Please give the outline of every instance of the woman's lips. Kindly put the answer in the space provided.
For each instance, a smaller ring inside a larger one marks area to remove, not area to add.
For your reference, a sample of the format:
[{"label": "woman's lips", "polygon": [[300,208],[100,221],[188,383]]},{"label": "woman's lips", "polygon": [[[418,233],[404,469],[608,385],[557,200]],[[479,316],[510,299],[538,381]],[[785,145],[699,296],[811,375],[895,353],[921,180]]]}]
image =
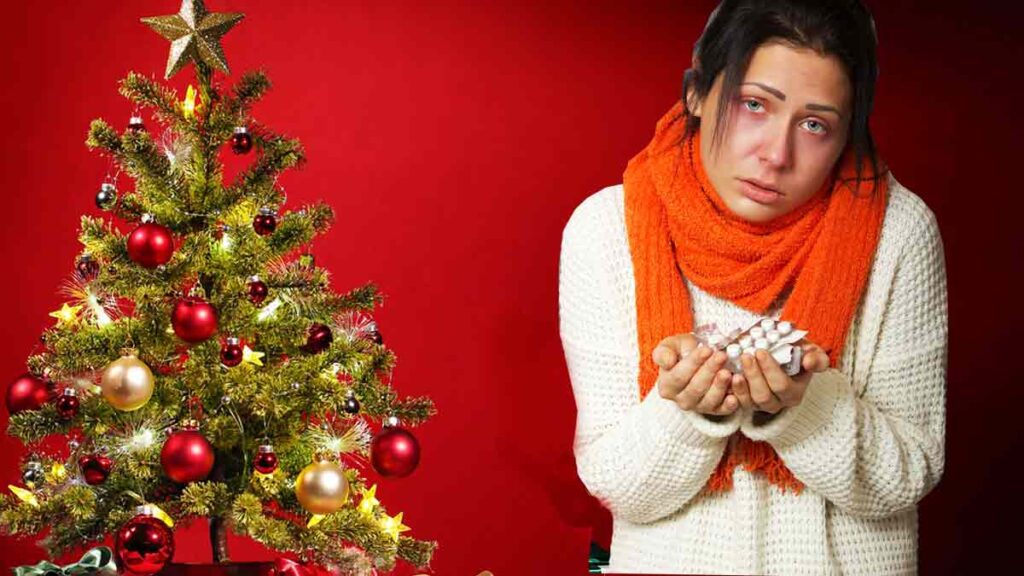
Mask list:
[{"label": "woman's lips", "polygon": [[767,205],[773,204],[781,199],[782,194],[776,191],[762,187],[750,181],[740,179],[740,189],[744,196],[751,200],[760,204]]}]

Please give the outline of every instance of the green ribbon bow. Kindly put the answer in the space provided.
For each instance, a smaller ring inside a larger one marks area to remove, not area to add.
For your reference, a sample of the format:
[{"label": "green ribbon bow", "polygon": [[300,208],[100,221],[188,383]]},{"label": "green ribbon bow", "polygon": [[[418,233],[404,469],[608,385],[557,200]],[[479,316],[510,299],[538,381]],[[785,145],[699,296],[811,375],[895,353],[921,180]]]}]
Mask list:
[{"label": "green ribbon bow", "polygon": [[62,567],[43,560],[34,566],[21,566],[13,569],[14,576],[104,576],[116,574],[116,564],[113,560],[113,551],[108,547],[102,546],[88,550],[79,561]]}]

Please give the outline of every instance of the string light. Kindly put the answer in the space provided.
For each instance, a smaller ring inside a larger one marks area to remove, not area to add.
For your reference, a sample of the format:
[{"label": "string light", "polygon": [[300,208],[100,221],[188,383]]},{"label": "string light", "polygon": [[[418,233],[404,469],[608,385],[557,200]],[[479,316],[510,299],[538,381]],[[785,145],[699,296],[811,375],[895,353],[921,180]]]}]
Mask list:
[{"label": "string light", "polygon": [[277,310],[282,304],[280,298],[276,298],[260,310],[258,317],[258,321],[264,321],[270,318],[275,314]]},{"label": "string light", "polygon": [[94,317],[97,325],[102,328],[112,323],[112,319],[111,318],[95,294],[88,290],[86,300],[90,311]]},{"label": "string light", "polygon": [[153,446],[155,442],[155,434],[153,430],[148,428],[143,428],[134,432],[128,441],[126,445],[129,451],[134,452],[138,452],[143,451]]},{"label": "string light", "polygon": [[197,93],[195,89],[192,85],[188,85],[185,100],[183,104],[183,114],[186,119],[193,119],[196,108],[196,99]]}]

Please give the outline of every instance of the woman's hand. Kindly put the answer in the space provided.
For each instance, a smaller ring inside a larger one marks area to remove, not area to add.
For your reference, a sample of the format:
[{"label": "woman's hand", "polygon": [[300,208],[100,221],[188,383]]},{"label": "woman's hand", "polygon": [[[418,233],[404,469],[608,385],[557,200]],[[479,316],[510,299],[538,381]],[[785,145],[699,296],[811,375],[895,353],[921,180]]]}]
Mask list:
[{"label": "woman's hand", "polygon": [[741,355],[742,374],[732,375],[732,392],[744,408],[753,409],[774,414],[786,407],[793,407],[800,404],[813,373],[827,370],[829,366],[829,358],[822,348],[817,345],[805,340],[801,345],[803,352],[801,363],[803,370],[795,376],[789,376],[766,350],[757,350],[756,357],[746,354]]},{"label": "woman's hand", "polygon": [[719,351],[715,353],[707,346],[698,347],[699,341],[691,334],[679,334],[664,339],[652,352],[652,358],[659,367],[659,374],[656,384],[660,396],[673,401],[682,409],[709,415],[725,416],[734,412],[740,405],[736,396],[729,392],[732,373],[723,367],[727,358],[725,352]]}]

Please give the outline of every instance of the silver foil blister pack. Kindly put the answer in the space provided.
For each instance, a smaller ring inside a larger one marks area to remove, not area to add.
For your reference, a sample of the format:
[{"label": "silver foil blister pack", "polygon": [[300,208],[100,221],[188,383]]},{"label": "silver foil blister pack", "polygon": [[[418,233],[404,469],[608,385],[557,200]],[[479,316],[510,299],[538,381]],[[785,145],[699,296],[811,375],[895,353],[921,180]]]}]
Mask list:
[{"label": "silver foil blister pack", "polygon": [[722,331],[715,322],[696,327],[693,333],[701,345],[726,352],[728,357],[725,367],[735,374],[743,372],[739,357],[744,353],[752,355],[759,349],[764,349],[770,354],[788,375],[793,376],[800,372],[803,350],[797,343],[807,335],[808,331],[796,329],[789,321],[779,321],[763,316],[748,326],[734,329],[730,331]]}]

